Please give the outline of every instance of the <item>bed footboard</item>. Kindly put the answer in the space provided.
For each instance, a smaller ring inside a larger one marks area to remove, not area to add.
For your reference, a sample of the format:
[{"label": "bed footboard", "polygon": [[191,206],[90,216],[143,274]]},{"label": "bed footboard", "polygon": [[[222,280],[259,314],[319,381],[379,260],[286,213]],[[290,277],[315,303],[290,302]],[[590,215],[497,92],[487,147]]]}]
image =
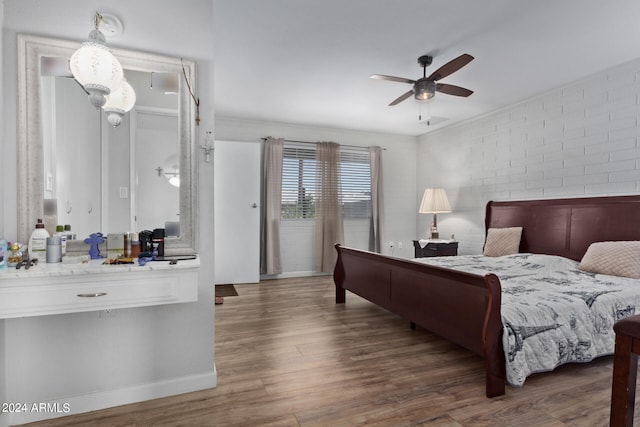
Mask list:
[{"label": "bed footboard", "polygon": [[493,274],[482,276],[447,269],[337,245],[338,258],[334,271],[334,281],[336,288],[336,303],[345,303],[346,289],[408,320],[484,357],[486,378],[486,396],[493,397],[504,394],[506,381],[505,360],[502,344],[503,327],[500,314],[501,288],[499,279]]}]

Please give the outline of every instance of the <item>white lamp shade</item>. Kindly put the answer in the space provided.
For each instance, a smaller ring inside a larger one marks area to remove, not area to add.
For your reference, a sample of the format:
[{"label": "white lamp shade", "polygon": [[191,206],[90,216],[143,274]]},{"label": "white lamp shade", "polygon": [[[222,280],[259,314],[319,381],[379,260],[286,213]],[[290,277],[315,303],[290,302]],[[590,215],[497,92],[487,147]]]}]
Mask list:
[{"label": "white lamp shade", "polygon": [[123,78],[123,70],[120,63],[103,44],[92,42],[85,42],[71,56],[69,66],[74,77],[89,93],[92,104],[98,107],[104,105],[104,97],[119,86]]},{"label": "white lamp shade", "polygon": [[122,118],[124,114],[132,109],[136,101],[136,95],[134,90],[128,82],[123,78],[119,86],[106,97],[106,102],[102,108],[107,114],[108,120],[113,126],[117,126],[122,122]]},{"label": "white lamp shade", "polygon": [[421,204],[419,209],[419,213],[442,213],[451,212],[451,208],[445,190],[442,188],[427,188],[424,192]]}]

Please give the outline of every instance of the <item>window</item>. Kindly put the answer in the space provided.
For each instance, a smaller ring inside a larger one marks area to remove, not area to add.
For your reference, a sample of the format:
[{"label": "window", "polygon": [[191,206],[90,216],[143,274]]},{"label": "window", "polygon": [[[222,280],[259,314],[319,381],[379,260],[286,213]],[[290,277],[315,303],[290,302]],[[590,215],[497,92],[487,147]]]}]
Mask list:
[{"label": "window", "polygon": [[[303,146],[292,143],[286,143],[283,152],[283,166],[281,212],[281,219],[315,219],[316,165],[316,151],[313,145],[307,144]],[[340,172],[341,200],[342,198],[343,214],[345,219],[370,218],[371,214],[371,179],[369,157],[368,151],[364,149],[341,147]]]}]

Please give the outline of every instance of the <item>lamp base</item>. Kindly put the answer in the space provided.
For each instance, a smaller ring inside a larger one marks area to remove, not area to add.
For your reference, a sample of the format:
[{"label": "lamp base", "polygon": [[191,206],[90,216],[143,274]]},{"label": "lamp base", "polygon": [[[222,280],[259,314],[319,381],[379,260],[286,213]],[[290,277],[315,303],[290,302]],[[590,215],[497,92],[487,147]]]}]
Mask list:
[{"label": "lamp base", "polygon": [[439,239],[439,233],[437,231],[435,232],[432,231],[430,234],[429,238],[433,240],[438,239]]}]

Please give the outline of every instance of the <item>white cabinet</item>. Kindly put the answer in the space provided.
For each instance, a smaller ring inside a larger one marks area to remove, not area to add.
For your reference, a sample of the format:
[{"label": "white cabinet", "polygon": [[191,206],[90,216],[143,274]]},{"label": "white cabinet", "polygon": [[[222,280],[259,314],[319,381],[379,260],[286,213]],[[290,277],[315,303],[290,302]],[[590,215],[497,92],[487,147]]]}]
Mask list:
[{"label": "white cabinet", "polygon": [[8,269],[0,272],[0,319],[126,308],[197,301],[199,259],[179,261],[175,264],[157,261],[151,262],[144,266],[132,265],[102,265],[102,260],[92,261],[88,264],[69,265],[61,264],[41,264],[26,270]]}]

